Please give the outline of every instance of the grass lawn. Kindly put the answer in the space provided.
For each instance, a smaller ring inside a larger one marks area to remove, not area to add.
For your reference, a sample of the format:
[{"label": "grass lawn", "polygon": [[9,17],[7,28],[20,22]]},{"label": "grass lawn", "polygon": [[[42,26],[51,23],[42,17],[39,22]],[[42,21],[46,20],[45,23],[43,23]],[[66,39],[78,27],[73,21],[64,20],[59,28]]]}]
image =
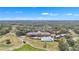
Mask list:
[{"label": "grass lawn", "polygon": [[33,39],[29,37],[26,37],[27,40],[26,41],[30,42],[33,46],[43,49],[53,51],[59,51],[59,49],[58,44],[59,46],[58,42],[47,42],[47,48],[44,48],[45,43],[40,40],[36,39]]},{"label": "grass lawn", "polygon": [[59,49],[58,44],[59,46],[58,42],[47,42],[47,48],[51,50],[52,51],[59,51]]},{"label": "grass lawn", "polygon": [[13,50],[16,51],[46,51],[41,49],[35,48],[27,44],[25,45],[20,48]]}]

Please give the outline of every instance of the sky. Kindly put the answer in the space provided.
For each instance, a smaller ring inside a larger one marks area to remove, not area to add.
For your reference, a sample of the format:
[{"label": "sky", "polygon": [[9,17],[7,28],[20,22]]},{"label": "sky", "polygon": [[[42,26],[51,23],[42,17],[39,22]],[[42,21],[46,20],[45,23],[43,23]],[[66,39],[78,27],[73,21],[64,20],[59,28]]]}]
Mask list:
[{"label": "sky", "polygon": [[0,7],[0,20],[79,20],[79,7]]}]

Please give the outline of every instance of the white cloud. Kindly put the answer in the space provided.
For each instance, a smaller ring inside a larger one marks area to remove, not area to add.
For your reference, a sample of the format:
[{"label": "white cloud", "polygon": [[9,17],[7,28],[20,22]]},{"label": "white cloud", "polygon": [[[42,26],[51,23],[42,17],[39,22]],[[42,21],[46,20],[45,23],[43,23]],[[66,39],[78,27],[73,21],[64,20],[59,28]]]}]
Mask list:
[{"label": "white cloud", "polygon": [[68,13],[64,15],[71,16],[79,16],[79,14],[69,13]]},{"label": "white cloud", "polygon": [[60,14],[56,13],[52,13],[44,12],[45,13],[41,13],[41,15],[45,15],[52,16],[58,16]]},{"label": "white cloud", "polygon": [[49,13],[45,12],[43,13],[40,14],[42,15],[49,15]]},{"label": "white cloud", "polygon": [[72,16],[74,14],[70,13],[65,14],[68,16]]}]

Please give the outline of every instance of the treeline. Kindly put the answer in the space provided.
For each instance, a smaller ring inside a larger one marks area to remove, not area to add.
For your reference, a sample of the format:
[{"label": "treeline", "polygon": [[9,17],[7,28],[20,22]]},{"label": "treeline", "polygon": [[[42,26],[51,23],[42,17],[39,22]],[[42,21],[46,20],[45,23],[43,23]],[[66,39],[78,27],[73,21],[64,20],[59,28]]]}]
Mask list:
[{"label": "treeline", "polygon": [[8,25],[4,24],[0,24],[0,35],[4,35],[10,32],[11,29],[11,25],[6,24]]},{"label": "treeline", "polygon": [[79,39],[76,40],[76,41],[70,38],[71,39],[67,39],[64,38],[60,39],[59,43],[59,47],[61,51],[79,51]]}]

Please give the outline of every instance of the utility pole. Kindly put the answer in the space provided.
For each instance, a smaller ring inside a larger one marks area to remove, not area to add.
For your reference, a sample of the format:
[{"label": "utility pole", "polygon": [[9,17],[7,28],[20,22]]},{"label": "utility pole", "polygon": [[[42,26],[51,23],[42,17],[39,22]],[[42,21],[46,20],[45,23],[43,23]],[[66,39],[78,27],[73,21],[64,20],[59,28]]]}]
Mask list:
[{"label": "utility pole", "polygon": [[42,47],[47,48],[47,43],[48,42],[44,41],[44,46]]}]

